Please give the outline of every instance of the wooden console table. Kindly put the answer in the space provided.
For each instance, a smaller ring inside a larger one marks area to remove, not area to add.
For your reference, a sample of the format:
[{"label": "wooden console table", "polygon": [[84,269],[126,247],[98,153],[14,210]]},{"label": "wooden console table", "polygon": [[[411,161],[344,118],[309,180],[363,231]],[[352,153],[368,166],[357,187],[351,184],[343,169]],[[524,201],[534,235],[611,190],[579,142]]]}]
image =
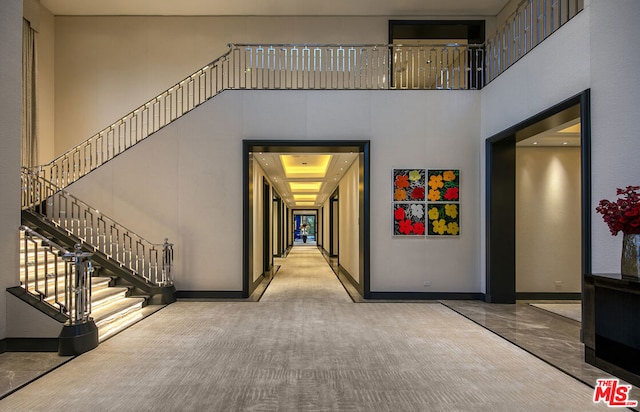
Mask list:
[{"label": "wooden console table", "polygon": [[586,274],[584,280],[583,303],[583,333],[585,348],[585,361],[636,386],[640,386],[640,279],[616,274]]}]

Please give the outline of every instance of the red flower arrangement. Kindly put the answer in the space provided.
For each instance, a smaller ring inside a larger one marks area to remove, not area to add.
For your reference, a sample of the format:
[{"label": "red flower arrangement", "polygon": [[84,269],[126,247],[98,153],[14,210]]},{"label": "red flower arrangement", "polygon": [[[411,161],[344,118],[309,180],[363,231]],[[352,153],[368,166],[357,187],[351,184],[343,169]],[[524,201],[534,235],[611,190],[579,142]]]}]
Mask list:
[{"label": "red flower arrangement", "polygon": [[627,186],[625,189],[617,188],[616,194],[621,197],[614,202],[604,199],[600,201],[596,211],[603,215],[603,219],[608,226],[612,234],[616,235],[621,231],[625,234],[640,234],[640,195],[638,192],[640,186]]}]

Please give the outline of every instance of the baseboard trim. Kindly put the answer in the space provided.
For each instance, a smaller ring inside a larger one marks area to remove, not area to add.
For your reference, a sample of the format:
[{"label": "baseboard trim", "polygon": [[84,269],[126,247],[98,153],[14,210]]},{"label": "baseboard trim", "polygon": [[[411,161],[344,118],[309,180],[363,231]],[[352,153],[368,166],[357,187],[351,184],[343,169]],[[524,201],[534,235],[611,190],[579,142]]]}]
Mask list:
[{"label": "baseboard trim", "polygon": [[578,292],[577,293],[563,292],[556,293],[554,292],[516,292],[516,300],[582,300],[582,294]]},{"label": "baseboard trim", "polygon": [[382,300],[380,299],[389,300],[485,300],[485,294],[481,293],[453,292],[370,292],[370,299],[375,300]]},{"label": "baseboard trim", "polygon": [[338,264],[338,269],[343,276],[348,280],[353,287],[357,289],[360,294],[361,292],[361,286],[354,278],[342,265]]},{"label": "baseboard trim", "polygon": [[1,340],[0,341],[0,353],[11,352],[58,352],[59,340],[58,338],[6,338]]},{"label": "baseboard trim", "polygon": [[243,299],[243,291],[177,291],[177,298],[180,299]]}]

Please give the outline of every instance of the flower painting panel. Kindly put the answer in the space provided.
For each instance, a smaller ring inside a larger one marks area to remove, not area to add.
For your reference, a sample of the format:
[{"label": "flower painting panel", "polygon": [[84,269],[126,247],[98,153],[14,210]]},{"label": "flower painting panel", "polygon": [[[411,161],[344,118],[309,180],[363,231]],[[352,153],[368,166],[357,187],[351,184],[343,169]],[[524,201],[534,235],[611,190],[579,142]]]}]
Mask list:
[{"label": "flower painting panel", "polygon": [[427,200],[433,202],[455,202],[459,201],[460,175],[460,169],[436,170],[429,169],[427,175],[427,185],[428,187]]},{"label": "flower painting panel", "polygon": [[417,202],[425,200],[425,169],[393,169],[393,201],[398,202]]},{"label": "flower painting panel", "polygon": [[393,233],[394,236],[421,236],[425,235],[425,204],[414,202],[412,203],[393,203],[393,220],[394,224]]},{"label": "flower painting panel", "polygon": [[430,236],[460,236],[460,218],[460,203],[427,203],[427,234]]}]

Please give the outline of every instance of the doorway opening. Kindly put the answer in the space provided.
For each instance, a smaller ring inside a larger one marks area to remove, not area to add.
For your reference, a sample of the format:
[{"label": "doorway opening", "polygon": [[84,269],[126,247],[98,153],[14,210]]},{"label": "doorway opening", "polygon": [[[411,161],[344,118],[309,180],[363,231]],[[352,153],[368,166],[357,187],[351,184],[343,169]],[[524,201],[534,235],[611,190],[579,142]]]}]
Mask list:
[{"label": "doorway opening", "polygon": [[301,211],[293,210],[294,220],[294,245],[316,246],[317,244],[318,233],[317,220],[317,214],[306,211]]},{"label": "doorway opening", "polygon": [[[284,141],[244,140],[243,148],[243,296],[248,297],[269,275],[267,268],[273,266],[273,257],[284,256],[293,245],[317,246],[325,256],[335,254],[341,263],[338,267],[340,280],[345,279],[365,298],[369,296],[369,255],[370,251],[369,234],[369,188],[370,172],[369,141]],[[338,231],[338,213],[346,218]],[[338,205],[338,193],[348,201]]]},{"label": "doorway opening", "polygon": [[590,103],[588,90],[486,140],[487,191],[486,206],[487,253],[486,258],[486,301],[493,303],[514,303],[518,299],[582,299],[582,274],[591,272],[590,165]]}]

